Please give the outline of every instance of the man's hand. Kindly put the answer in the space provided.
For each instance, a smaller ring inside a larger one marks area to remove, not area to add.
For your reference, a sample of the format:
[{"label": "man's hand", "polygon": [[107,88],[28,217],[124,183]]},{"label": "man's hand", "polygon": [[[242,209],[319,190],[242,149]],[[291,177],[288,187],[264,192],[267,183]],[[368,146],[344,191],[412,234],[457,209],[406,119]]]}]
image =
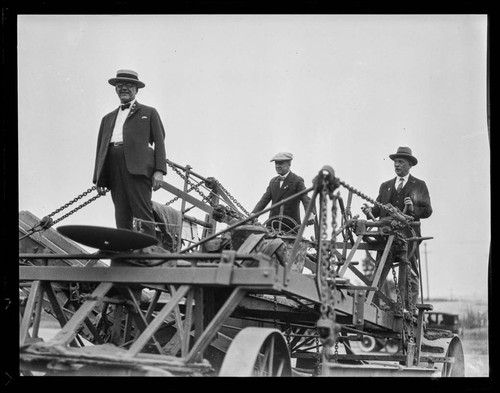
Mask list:
[{"label": "man's hand", "polygon": [[367,205],[366,202],[361,208],[362,212],[366,215],[367,219],[371,219],[371,220],[375,221],[375,218],[372,212],[372,207]]},{"label": "man's hand", "polygon": [[161,186],[161,183],[159,182],[163,181],[163,173],[160,171],[155,171],[153,175],[153,180],[152,178],[153,185],[152,183],[153,191],[157,191]]},{"label": "man's hand", "polygon": [[311,213],[307,222],[307,226],[313,225],[314,224],[315,214],[313,213]]},{"label": "man's hand", "polygon": [[368,217],[372,212],[372,208],[365,203],[361,208],[362,212]]},{"label": "man's hand", "polygon": [[404,200],[404,203],[405,205],[403,213],[411,213],[415,210],[414,209],[413,203],[410,197],[406,197]]}]

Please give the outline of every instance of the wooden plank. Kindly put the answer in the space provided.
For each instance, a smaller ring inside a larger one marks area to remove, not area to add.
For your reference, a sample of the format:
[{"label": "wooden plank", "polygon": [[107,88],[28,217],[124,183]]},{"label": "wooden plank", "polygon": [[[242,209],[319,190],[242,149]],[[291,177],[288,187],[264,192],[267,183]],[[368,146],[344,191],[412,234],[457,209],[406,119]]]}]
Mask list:
[{"label": "wooden plank", "polygon": [[211,342],[218,332],[221,325],[231,314],[238,305],[247,292],[246,288],[238,287],[233,290],[233,291],[227,300],[209,324],[199,339],[194,344],[186,358],[187,362],[194,362],[200,356],[202,356],[203,351],[206,347]]},{"label": "wooden plank", "polygon": [[34,281],[31,286],[30,292],[28,298],[24,311],[24,314],[21,322],[20,331],[20,346],[23,346],[29,336],[29,330],[31,323],[32,317],[36,304],[41,302],[41,299],[43,295],[43,291],[40,281]]},{"label": "wooden plank", "polygon": [[[379,262],[379,265],[376,270],[374,278],[372,282],[372,286],[380,287],[379,286],[379,280],[380,282],[382,272],[384,269],[385,264],[391,247],[394,239],[395,237],[394,235],[390,235],[388,239],[382,256]],[[366,301],[369,305],[372,302],[375,292],[370,292],[367,297]],[[383,280],[386,277],[382,277]]]},{"label": "wooden plank", "polygon": [[353,247],[352,248],[348,256],[346,261],[343,265],[339,272],[339,277],[343,277],[350,264],[353,257],[359,246],[361,242],[362,238],[361,236],[358,236]]},{"label": "wooden plank", "polygon": [[195,198],[189,194],[186,193],[166,182],[160,180],[161,187],[167,191],[181,198],[187,202],[195,206],[201,210],[211,215],[213,211],[212,207]]},{"label": "wooden plank", "polygon": [[78,329],[92,311],[103,299],[109,290],[113,287],[113,283],[101,283],[93,292],[90,298],[92,299],[84,302],[67,323],[56,335],[53,339],[49,341],[49,345],[66,345],[75,338]]}]

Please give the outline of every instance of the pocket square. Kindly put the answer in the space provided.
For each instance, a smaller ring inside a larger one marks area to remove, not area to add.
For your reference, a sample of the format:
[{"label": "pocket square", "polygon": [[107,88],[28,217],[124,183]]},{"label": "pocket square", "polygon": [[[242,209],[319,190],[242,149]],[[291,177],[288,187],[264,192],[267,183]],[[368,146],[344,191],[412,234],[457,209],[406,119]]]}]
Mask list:
[{"label": "pocket square", "polygon": [[147,119],[147,116],[142,116],[141,119]]}]

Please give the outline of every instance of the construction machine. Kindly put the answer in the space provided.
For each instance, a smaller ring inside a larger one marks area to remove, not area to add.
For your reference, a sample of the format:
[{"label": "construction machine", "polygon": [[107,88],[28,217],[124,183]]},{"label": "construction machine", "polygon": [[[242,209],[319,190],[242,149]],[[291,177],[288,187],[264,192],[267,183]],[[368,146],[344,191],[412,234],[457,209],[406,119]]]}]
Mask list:
[{"label": "construction machine", "polygon": [[[53,215],[39,219],[27,211],[19,213],[20,375],[60,376],[244,376],[329,377],[342,376],[449,377],[464,376],[464,355],[460,337],[451,331],[427,327],[425,316],[433,306],[419,301],[414,303],[407,285],[410,269],[407,258],[398,258],[400,244],[413,256],[423,238],[415,236],[415,227],[420,224],[395,208],[384,220],[362,219],[350,213],[354,196],[376,204],[374,200],[338,178],[330,165],[320,169],[308,188],[275,205],[283,204],[306,193],[312,194],[306,218],[315,206],[317,214],[313,237],[305,238],[306,222],[292,228],[271,226],[270,221],[283,218],[260,219],[273,207],[251,214],[215,179],[203,177],[189,167],[166,161],[183,182],[183,190],[163,181],[161,187],[175,199],[155,205],[156,237],[141,233],[141,222],[137,219],[134,231],[83,225],[55,225]],[[355,345],[368,337],[392,341],[401,350],[384,353],[357,351]],[[383,266],[391,266],[396,293],[388,293],[382,288],[389,277],[382,277]],[[47,318],[58,323],[52,335],[44,338],[39,332]],[[367,277],[359,267],[361,258],[369,258],[374,273]],[[180,210],[171,207],[174,200],[181,203]],[[341,192],[347,192],[346,204]]]}]

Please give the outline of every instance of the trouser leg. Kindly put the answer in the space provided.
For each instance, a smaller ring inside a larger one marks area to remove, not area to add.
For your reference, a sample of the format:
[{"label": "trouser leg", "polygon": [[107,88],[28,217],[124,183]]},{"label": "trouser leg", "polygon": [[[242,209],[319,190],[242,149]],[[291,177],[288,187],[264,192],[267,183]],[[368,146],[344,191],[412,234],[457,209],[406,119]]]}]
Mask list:
[{"label": "trouser leg", "polygon": [[112,198],[115,208],[115,219],[117,228],[133,230],[133,221],[134,217],[148,222],[142,222],[141,227],[141,231],[148,235],[155,236],[153,208],[151,199],[152,193],[152,188],[151,179],[141,175],[131,175],[127,170],[124,156],[123,147],[111,147],[108,153],[107,162],[107,169],[110,181],[110,187]]},{"label": "trouser leg", "polygon": [[151,180],[145,176],[137,175],[129,175],[130,179],[127,183],[127,189],[130,206],[133,216],[134,217],[140,220],[140,230],[144,233],[155,237],[154,218],[152,200],[152,195]]},{"label": "trouser leg", "polygon": [[128,194],[126,190],[126,178],[127,172],[124,156],[123,147],[109,147],[108,154],[106,160],[106,170],[107,170],[111,194],[115,210],[115,216],[116,228],[123,229],[133,230],[133,216],[128,199]]}]

